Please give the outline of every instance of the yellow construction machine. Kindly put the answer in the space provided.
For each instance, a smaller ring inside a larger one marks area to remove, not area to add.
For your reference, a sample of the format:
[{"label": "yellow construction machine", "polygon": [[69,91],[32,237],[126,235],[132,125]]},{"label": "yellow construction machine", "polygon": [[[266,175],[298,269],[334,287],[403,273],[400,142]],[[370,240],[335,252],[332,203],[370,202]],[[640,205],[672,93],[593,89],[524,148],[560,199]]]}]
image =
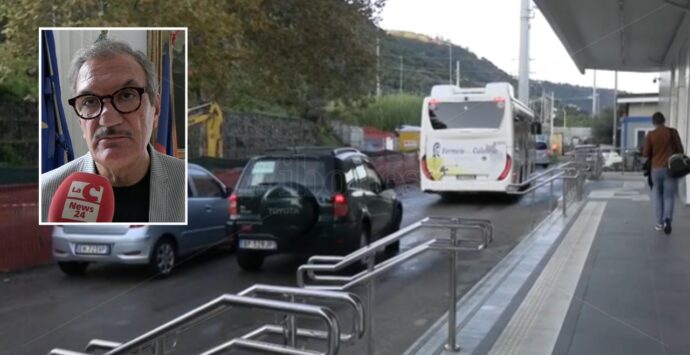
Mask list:
[{"label": "yellow construction machine", "polygon": [[205,124],[206,138],[207,143],[206,145],[207,149],[204,153],[203,149],[199,155],[217,158],[222,158],[223,156],[221,128],[223,119],[223,114],[219,104],[215,102],[211,102],[188,109],[188,126],[190,127],[197,124]]}]

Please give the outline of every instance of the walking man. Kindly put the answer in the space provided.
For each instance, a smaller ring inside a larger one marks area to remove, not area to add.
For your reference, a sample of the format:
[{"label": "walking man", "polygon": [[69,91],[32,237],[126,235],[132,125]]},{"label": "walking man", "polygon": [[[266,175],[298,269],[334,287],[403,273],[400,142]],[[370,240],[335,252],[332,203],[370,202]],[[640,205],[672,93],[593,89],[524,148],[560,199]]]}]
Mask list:
[{"label": "walking man", "polygon": [[665,234],[670,234],[672,230],[673,211],[677,189],[677,179],[668,175],[668,161],[671,155],[678,153],[683,153],[684,151],[678,132],[673,128],[665,127],[665,117],[661,112],[655,112],[652,117],[652,122],[655,129],[647,134],[643,148],[643,157],[651,160],[652,197],[655,211],[656,222],[655,229],[659,231],[663,230]]}]

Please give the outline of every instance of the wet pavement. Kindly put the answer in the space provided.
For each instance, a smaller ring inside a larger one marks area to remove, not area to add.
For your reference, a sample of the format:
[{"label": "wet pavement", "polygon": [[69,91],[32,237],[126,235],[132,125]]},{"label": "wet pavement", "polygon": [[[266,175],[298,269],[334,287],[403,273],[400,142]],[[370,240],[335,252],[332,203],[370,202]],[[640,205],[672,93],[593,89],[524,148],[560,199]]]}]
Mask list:
[{"label": "wet pavement", "polygon": [[[161,280],[151,280],[145,268],[110,265],[97,265],[90,268],[84,277],[66,277],[53,265],[20,272],[2,274],[0,289],[0,354],[44,354],[54,347],[81,351],[89,340],[96,338],[117,341],[128,340],[224,293],[235,293],[257,283],[295,286],[296,268],[307,260],[284,255],[268,258],[261,272],[253,273],[243,271],[238,267],[233,252],[215,249],[187,262],[171,277]],[[549,209],[555,207],[555,200],[549,197],[548,186],[533,196],[519,198],[490,195],[462,195],[447,201],[436,195],[424,194],[413,187],[405,186],[397,189],[403,194],[404,210],[404,226],[428,216],[449,216],[491,219],[495,224],[494,244],[482,253],[465,253],[460,257],[459,297],[480,279],[536,225],[546,216]],[[407,348],[447,311],[448,256],[440,253],[430,252],[404,263],[378,278],[376,292],[375,329],[379,354],[400,354]],[[198,326],[180,336],[176,353],[185,354],[192,353],[240,335],[266,322],[274,322],[276,316],[259,312],[233,309],[213,320]],[[402,240],[402,251],[433,236],[435,232],[416,232]],[[341,354],[362,354],[365,348],[362,342],[354,347],[344,346]],[[362,294],[362,289],[351,290]]]}]

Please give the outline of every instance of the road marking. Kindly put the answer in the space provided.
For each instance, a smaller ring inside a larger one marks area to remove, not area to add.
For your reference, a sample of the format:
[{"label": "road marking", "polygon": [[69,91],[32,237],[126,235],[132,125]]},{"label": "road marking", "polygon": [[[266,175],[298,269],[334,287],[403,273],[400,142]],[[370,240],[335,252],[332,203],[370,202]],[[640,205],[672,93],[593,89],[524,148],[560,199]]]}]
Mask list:
[{"label": "road marking", "polygon": [[624,181],[623,186],[624,189],[637,189],[644,188],[645,186],[645,182],[639,181]]},{"label": "road marking", "polygon": [[537,280],[503,331],[491,350],[490,354],[551,354],[558,338],[560,330],[571,302],[597,230],[606,206],[606,202],[588,202]]},{"label": "road marking", "polygon": [[37,203],[14,203],[12,204],[4,204],[0,205],[0,208],[15,208],[20,207],[24,208],[29,207],[36,207],[37,205]]},{"label": "road marking", "polygon": [[645,191],[641,191],[637,188],[633,189],[629,189],[625,187],[621,189],[615,189],[597,190],[591,191],[588,197],[592,199],[620,199],[636,201],[650,201],[649,193]]}]

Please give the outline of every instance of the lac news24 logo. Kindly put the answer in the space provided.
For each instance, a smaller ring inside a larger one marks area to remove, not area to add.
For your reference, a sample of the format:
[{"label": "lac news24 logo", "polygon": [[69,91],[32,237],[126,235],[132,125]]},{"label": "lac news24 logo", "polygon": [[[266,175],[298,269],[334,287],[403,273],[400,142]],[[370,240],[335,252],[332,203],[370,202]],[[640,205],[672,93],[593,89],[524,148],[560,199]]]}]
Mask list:
[{"label": "lac news24 logo", "polygon": [[105,187],[92,184],[88,182],[80,181],[71,181],[61,218],[83,222],[96,222],[98,217],[101,202],[103,198]]}]

